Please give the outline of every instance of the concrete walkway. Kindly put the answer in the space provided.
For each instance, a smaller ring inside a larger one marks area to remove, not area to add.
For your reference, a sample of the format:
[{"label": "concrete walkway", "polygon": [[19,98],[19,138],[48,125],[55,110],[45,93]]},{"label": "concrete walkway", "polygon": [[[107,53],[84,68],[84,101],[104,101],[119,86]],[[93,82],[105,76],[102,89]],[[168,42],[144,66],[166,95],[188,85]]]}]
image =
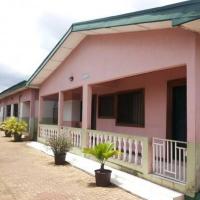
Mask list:
[{"label": "concrete walkway", "polygon": [[[108,169],[112,170],[111,182],[116,185],[135,195],[136,195],[144,199],[153,200],[182,200],[184,199],[184,195],[178,192],[174,191],[153,183],[144,179],[138,177],[118,170],[110,167],[108,166],[104,166]],[[81,156],[76,155],[72,153],[68,152],[65,160],[73,166],[74,166],[90,174],[94,175],[94,170],[99,168],[99,163],[93,160],[85,158]],[[28,142],[27,145],[43,152],[53,157],[53,153],[50,147],[47,146],[38,142]]]},{"label": "concrete walkway", "polygon": [[12,142],[10,138],[5,138],[0,135],[0,200],[100,200],[104,199],[109,200],[139,200],[140,198],[134,196],[129,193],[124,191],[116,186],[112,186],[108,188],[104,188],[96,187],[94,183],[94,177],[89,175],[86,173],[69,165],[61,166],[55,166],[53,162],[53,158],[41,152],[27,146],[25,142],[17,143]]}]

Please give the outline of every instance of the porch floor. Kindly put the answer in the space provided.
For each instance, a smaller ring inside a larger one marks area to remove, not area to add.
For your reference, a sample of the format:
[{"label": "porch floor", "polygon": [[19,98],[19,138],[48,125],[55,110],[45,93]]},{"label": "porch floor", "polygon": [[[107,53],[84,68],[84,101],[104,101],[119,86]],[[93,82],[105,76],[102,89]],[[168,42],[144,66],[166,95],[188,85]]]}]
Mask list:
[{"label": "porch floor", "polygon": [[[156,184],[152,183],[148,181],[137,177],[118,170],[109,167],[105,167],[112,170],[112,175],[111,179],[112,183],[124,189],[129,192],[138,196],[145,199],[152,200],[182,200],[184,199],[184,195]],[[98,168],[99,168],[99,163],[95,162],[95,161],[84,158],[80,156],[75,155],[71,153],[68,153],[66,157],[66,161],[67,161],[74,166],[83,170],[90,174],[94,175],[94,170]],[[40,143],[36,142],[30,142],[32,143],[28,143],[28,145],[39,150],[44,152],[50,155],[52,155],[52,151],[44,145]]]}]

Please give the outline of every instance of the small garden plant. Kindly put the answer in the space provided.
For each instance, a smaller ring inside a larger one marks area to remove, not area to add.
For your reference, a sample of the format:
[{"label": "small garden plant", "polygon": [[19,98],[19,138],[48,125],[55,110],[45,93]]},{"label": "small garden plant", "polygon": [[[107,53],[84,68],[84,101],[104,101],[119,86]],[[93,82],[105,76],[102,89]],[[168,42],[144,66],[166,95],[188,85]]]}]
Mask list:
[{"label": "small garden plant", "polygon": [[104,169],[105,162],[111,157],[115,155],[118,155],[119,153],[118,151],[114,150],[113,149],[113,144],[111,143],[101,143],[97,145],[93,148],[84,148],[83,153],[88,154],[93,156],[99,161],[101,165],[100,170],[103,171]]},{"label": "small garden plant", "polygon": [[3,121],[0,125],[0,131],[3,131],[4,132],[6,137],[11,137],[11,134],[13,133],[9,132],[7,125],[7,122],[6,124],[7,121]]},{"label": "small garden plant", "polygon": [[8,118],[1,123],[0,128],[1,130],[5,132],[5,136],[7,137],[11,137],[12,133],[12,131],[11,131],[13,128],[14,123],[16,119],[13,117],[9,117],[11,118]]},{"label": "small garden plant", "polygon": [[100,163],[100,169],[96,170],[95,171],[96,185],[98,186],[102,186],[104,187],[110,185],[111,170],[108,170],[104,168],[105,162],[110,158],[115,155],[118,155],[119,153],[118,151],[114,150],[113,145],[112,143],[101,143],[92,148],[84,148],[83,153],[91,155],[95,157]]},{"label": "small garden plant", "polygon": [[18,119],[14,117],[11,117],[7,119],[1,124],[1,130],[4,130],[6,135],[6,133],[9,133],[14,135],[14,141],[20,141],[21,139],[22,134],[27,130],[27,123],[23,120]]},{"label": "small garden plant", "polygon": [[60,135],[55,135],[49,138],[47,142],[47,146],[48,144],[51,148],[54,154],[55,160],[55,164],[60,165],[65,164],[66,151],[67,153],[70,149],[71,145],[70,139],[64,134],[58,134]]}]

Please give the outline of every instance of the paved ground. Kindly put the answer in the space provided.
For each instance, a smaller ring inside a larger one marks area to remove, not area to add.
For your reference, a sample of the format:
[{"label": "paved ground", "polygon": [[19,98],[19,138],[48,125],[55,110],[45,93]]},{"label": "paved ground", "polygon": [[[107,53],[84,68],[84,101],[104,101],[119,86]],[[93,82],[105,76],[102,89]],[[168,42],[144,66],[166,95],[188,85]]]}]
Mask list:
[{"label": "paved ground", "polygon": [[53,158],[27,146],[25,142],[16,143],[12,142],[10,138],[1,137],[0,133],[0,200],[103,200],[101,199],[110,200],[139,200],[139,199],[115,186],[111,186],[107,188],[96,187],[94,183],[94,177],[91,176],[69,165],[61,166],[55,166],[53,162]]}]

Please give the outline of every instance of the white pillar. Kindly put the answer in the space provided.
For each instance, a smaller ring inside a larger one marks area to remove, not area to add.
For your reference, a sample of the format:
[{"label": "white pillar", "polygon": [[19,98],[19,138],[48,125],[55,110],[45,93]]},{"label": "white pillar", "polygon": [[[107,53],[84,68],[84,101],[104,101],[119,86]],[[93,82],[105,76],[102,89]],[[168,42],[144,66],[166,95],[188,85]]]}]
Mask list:
[{"label": "white pillar", "polygon": [[64,97],[63,92],[60,91],[59,93],[58,106],[58,126],[61,126],[63,121],[63,114],[64,104],[63,106],[64,102]]},{"label": "white pillar", "polygon": [[22,119],[23,117],[23,102],[20,102],[19,105],[19,118]]},{"label": "white pillar", "polygon": [[4,121],[3,120],[3,106],[0,106],[0,122]]},{"label": "white pillar", "polygon": [[14,116],[14,104],[11,104],[11,117]]},{"label": "white pillar", "polygon": [[6,118],[6,105],[4,105],[3,108],[3,120],[7,119]]}]

